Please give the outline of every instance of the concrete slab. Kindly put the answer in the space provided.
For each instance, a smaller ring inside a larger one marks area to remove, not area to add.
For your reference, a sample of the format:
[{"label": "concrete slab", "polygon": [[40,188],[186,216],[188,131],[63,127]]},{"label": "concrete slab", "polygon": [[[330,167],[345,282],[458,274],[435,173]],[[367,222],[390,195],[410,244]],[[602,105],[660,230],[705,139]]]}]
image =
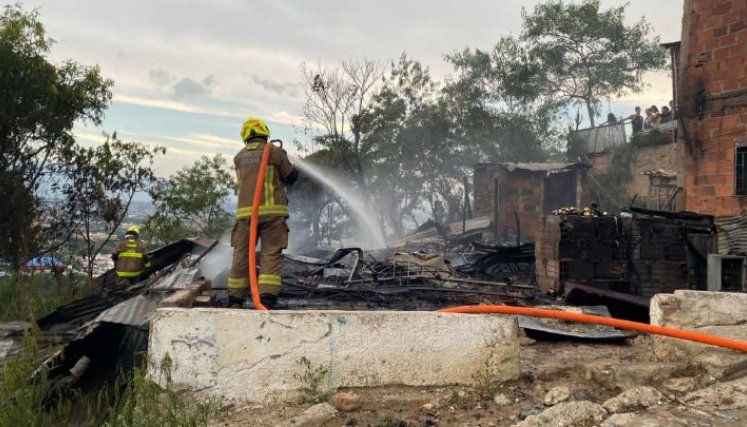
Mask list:
[{"label": "concrete slab", "polygon": [[747,323],[747,293],[719,292],[684,290],[677,290],[672,294],[657,294],[652,298],[650,312],[651,324],[664,325],[679,328],[696,328],[706,326],[720,326],[741,325]]},{"label": "concrete slab", "polygon": [[[747,337],[747,293],[737,293],[679,290],[672,294],[656,294],[651,302],[650,317],[652,324],[696,331],[708,334],[746,341]],[[713,378],[723,380],[738,377],[747,373],[747,355],[739,352],[698,343],[660,336],[653,336],[654,356],[660,361],[694,363],[704,367]]]},{"label": "concrete slab", "polygon": [[158,370],[159,362],[168,356],[172,363],[171,373],[172,387],[197,391],[239,403],[262,403],[294,400],[302,396],[302,390],[315,386],[327,391],[342,387],[359,387],[392,385],[433,386],[454,384],[473,385],[480,379],[501,382],[517,378],[520,372],[517,320],[508,316],[450,314],[430,312],[409,312],[279,311],[261,312],[246,310],[160,308],[151,323],[149,346],[149,377],[163,385],[166,379]]}]

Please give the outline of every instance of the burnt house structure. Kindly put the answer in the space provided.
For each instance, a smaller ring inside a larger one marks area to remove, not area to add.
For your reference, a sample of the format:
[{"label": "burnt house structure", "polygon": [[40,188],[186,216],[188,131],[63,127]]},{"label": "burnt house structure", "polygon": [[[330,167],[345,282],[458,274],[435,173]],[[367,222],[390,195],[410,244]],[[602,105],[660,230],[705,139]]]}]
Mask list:
[{"label": "burnt house structure", "polygon": [[715,250],[714,217],[683,212],[679,213],[633,208],[631,216],[621,217],[548,216],[544,218],[542,236],[536,243],[536,270],[538,287],[542,292],[569,296],[575,292],[597,295],[628,302],[640,306],[648,306],[649,298],[658,293],[672,292],[677,289],[706,290],[709,255]]},{"label": "burnt house structure", "polygon": [[589,203],[586,187],[588,165],[583,163],[487,163],[475,165],[473,171],[474,199],[474,211],[476,215],[483,215],[490,218],[496,237],[519,235],[523,241],[530,241],[536,238],[541,230],[541,223],[543,216],[550,214],[557,208],[569,206],[581,206]]}]

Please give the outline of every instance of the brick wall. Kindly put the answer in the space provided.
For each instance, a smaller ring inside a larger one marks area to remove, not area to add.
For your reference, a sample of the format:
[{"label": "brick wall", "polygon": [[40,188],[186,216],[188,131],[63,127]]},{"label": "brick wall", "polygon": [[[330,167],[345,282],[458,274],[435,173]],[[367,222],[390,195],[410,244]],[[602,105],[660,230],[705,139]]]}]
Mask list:
[{"label": "brick wall", "polygon": [[[523,241],[530,241],[536,238],[541,231],[544,199],[546,171],[533,171],[518,169],[510,171],[498,165],[482,165],[475,168],[473,177],[474,191],[474,215],[479,216],[485,215],[489,217],[497,227],[498,236],[514,236],[516,232],[516,216],[518,216]],[[589,195],[588,193],[586,171],[581,169],[570,172],[576,174],[576,187],[570,191],[575,192],[576,201],[568,205],[584,206],[588,204]],[[496,210],[496,182],[498,186],[498,204]]]},{"label": "brick wall", "polygon": [[609,168],[610,154],[609,152],[599,153],[600,154],[590,155],[589,158],[594,176],[595,175],[606,174]]},{"label": "brick wall", "polygon": [[[474,209],[475,215],[486,215],[497,225],[498,236],[515,235],[516,231],[516,214],[518,214],[522,235],[532,239],[539,230],[539,223],[541,216],[544,172],[533,172],[521,170],[509,171],[497,165],[489,165],[476,168],[474,174]],[[496,181],[498,185],[498,207],[496,210]]]},{"label": "brick wall", "polygon": [[681,62],[682,78],[680,84],[680,113],[682,120],[681,142],[686,149],[685,164],[685,209],[692,211],[710,214],[720,217],[737,215],[747,208],[747,196],[735,196],[735,148],[747,144],[747,0],[685,0],[684,5]]}]

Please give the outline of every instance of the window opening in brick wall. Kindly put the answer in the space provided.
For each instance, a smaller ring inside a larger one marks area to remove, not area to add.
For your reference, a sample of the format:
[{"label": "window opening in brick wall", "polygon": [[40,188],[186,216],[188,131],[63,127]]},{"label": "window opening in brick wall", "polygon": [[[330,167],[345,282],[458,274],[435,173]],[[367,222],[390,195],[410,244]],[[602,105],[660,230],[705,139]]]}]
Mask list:
[{"label": "window opening in brick wall", "polygon": [[736,171],[735,170],[736,180],[736,195],[747,195],[747,147],[736,147],[735,163]]}]

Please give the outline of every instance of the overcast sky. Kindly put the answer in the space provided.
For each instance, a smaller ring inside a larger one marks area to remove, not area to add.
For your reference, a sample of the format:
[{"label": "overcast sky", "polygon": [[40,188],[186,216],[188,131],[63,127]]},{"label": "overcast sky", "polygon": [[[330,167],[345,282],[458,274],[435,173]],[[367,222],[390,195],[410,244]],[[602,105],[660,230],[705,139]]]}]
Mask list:
[{"label": "overcast sky", "polygon": [[[489,49],[500,36],[519,33],[521,7],[532,8],[536,1],[503,0],[363,1],[324,0],[308,1],[260,0],[133,0],[114,2],[95,0],[26,0],[25,7],[38,7],[49,35],[57,41],[52,53],[53,60],[71,59],[88,65],[99,64],[104,76],[114,79],[114,99],[101,128],[79,127],[75,130],[80,141],[100,144],[102,131],[116,131],[122,139],[168,146],[168,155],[157,163],[157,174],[165,176],[203,156],[222,153],[231,158],[240,147],[239,128],[245,116],[255,115],[266,119],[274,138],[307,140],[300,115],[304,99],[300,63],[335,65],[342,59],[370,59],[387,63],[404,52],[428,65],[437,79],[451,72],[442,55],[467,47]],[[682,0],[629,0],[628,19],[631,23],[645,16],[663,42],[681,39]],[[611,112],[628,115],[634,105],[665,104],[671,97],[671,82],[664,72],[650,77],[651,87],[643,93],[610,103]],[[602,0],[603,8],[625,4],[624,0]]]}]

